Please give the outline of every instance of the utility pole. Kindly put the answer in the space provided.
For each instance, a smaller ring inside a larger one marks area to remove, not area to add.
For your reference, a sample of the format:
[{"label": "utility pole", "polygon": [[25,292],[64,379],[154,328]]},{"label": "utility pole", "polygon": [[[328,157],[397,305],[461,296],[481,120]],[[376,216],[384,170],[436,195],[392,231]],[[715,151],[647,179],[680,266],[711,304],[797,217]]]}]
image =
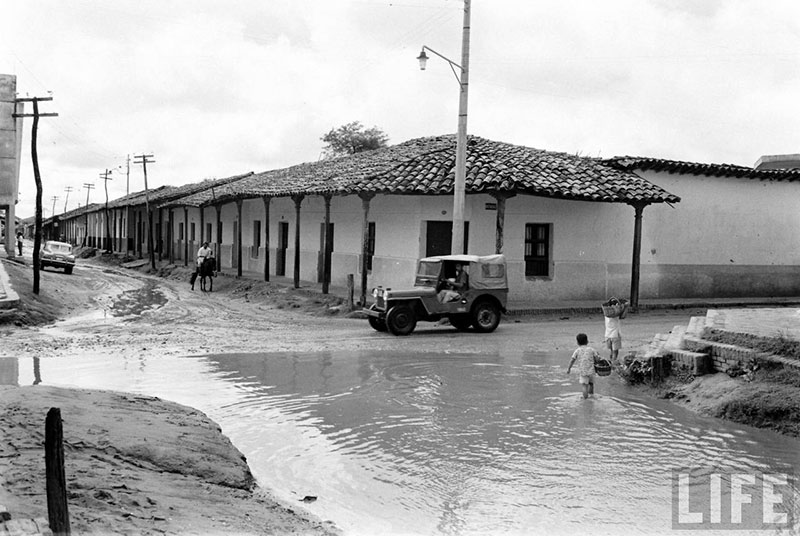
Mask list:
[{"label": "utility pole", "polygon": [[143,168],[145,188],[146,212],[147,216],[147,245],[152,269],[156,270],[153,244],[152,225],[152,215],[150,211],[149,198],[149,193],[147,179],[147,163],[155,163],[154,156],[155,155],[143,153],[139,155],[134,155],[134,164],[141,164]]},{"label": "utility pole", "polygon": [[108,194],[107,181],[112,180],[109,176],[112,172],[106,168],[105,172],[100,174],[100,178],[104,180],[105,194],[106,199],[105,204],[104,218],[105,220],[106,235],[105,242],[106,242],[105,247],[106,252],[110,253],[112,252],[111,243],[110,222],[108,208]]},{"label": "utility pole", "polygon": [[91,190],[95,187],[93,183],[84,183],[84,187],[87,191],[86,210],[86,218],[85,233],[83,238],[82,247],[84,247],[87,245],[87,241],[89,229],[88,213],[89,199],[89,195]]},{"label": "utility pole", "polygon": [[[51,215],[52,223],[53,228],[57,227],[58,223],[55,220],[55,207],[56,201],[60,198],[57,196],[52,196],[53,206]],[[59,238],[60,237],[56,234],[54,237],[51,233],[51,239],[58,240]]]},{"label": "utility pole", "polygon": [[129,182],[130,184],[130,154],[128,154],[126,160],[126,195],[129,195],[130,191]]},{"label": "utility pole", "polygon": [[[66,195],[64,207],[64,214],[66,214],[67,210],[67,206],[69,194],[72,190],[72,186],[67,186],[65,189]],[[65,241],[70,241],[68,230],[67,228],[64,228],[63,232],[65,239]]]},{"label": "utility pole", "polygon": [[69,195],[69,194],[72,190],[72,188],[71,186],[67,186],[65,189],[66,195],[64,207],[64,213],[68,212],[67,211],[67,206]]},{"label": "utility pole", "polygon": [[33,114],[13,114],[13,117],[33,117],[31,149],[34,176],[37,190],[36,199],[34,243],[33,258],[34,277],[33,280],[33,293],[39,295],[40,279],[40,264],[39,260],[42,235],[42,184],[38,161],[37,141],[38,125],[39,117],[54,117],[59,115],[56,113],[39,113],[38,103],[41,101],[52,101],[52,97],[35,97],[31,98],[21,98],[15,99],[15,103],[24,102],[32,102],[33,106]]}]

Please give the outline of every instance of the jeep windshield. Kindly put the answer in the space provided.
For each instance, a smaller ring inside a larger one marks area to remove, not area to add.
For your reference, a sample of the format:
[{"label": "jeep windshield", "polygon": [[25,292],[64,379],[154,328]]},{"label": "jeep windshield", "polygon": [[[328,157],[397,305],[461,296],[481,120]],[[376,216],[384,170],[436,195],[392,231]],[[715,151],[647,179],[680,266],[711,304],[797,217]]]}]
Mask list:
[{"label": "jeep windshield", "polygon": [[441,271],[442,262],[439,260],[425,260],[420,261],[415,282],[415,286],[420,287],[436,287]]}]

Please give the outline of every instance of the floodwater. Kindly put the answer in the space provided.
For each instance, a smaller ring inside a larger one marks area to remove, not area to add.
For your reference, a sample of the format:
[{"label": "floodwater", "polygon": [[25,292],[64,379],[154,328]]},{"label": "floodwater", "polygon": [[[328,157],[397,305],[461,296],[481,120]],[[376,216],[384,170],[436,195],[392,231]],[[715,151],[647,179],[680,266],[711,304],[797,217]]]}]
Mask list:
[{"label": "floodwater", "polygon": [[[70,385],[150,394],[198,408],[215,420],[245,456],[260,484],[341,527],[348,534],[607,534],[672,534],[674,472],[706,476],[711,473],[757,475],[788,474],[789,485],[777,488],[783,501],[772,510],[792,514],[788,528],[758,534],[799,532],[798,484],[794,474],[800,462],[800,441],[777,434],[695,415],[668,402],[641,395],[613,376],[598,379],[595,399],[583,400],[575,376],[565,374],[566,355],[524,351],[494,355],[443,353],[341,352],[252,354],[130,360],[115,355],[62,359],[0,359],[0,382],[21,384]],[[690,511],[706,509],[706,522],[714,507],[698,506],[698,487],[689,487]],[[760,500],[745,506],[745,523],[762,510]],[[730,519],[731,506],[718,508],[723,522]],[[307,495],[318,498],[313,502],[298,502]]]}]

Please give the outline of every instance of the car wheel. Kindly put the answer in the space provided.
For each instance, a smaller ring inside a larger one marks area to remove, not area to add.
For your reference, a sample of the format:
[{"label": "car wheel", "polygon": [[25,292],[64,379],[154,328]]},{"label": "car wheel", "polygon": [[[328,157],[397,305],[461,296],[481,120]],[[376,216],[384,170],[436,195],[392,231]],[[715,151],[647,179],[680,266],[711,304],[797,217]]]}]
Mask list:
[{"label": "car wheel", "polygon": [[472,324],[472,320],[468,314],[456,314],[449,317],[450,324],[455,328],[460,331],[467,331]]},{"label": "car wheel", "polygon": [[65,274],[72,274],[73,270],[73,267],[69,266],[67,267],[65,267],[64,270]]},{"label": "car wheel", "polygon": [[472,323],[477,331],[485,333],[492,332],[498,327],[500,320],[500,311],[496,305],[489,301],[482,301],[473,308]]},{"label": "car wheel", "polygon": [[[368,321],[370,326],[374,329],[379,332],[387,332],[387,326],[385,320],[377,317],[368,316]],[[370,310],[376,310],[374,303],[370,308]]]},{"label": "car wheel", "polygon": [[391,308],[388,312],[386,318],[386,324],[389,332],[395,335],[407,335],[414,331],[416,324],[416,317],[412,308],[407,305],[398,305]]}]

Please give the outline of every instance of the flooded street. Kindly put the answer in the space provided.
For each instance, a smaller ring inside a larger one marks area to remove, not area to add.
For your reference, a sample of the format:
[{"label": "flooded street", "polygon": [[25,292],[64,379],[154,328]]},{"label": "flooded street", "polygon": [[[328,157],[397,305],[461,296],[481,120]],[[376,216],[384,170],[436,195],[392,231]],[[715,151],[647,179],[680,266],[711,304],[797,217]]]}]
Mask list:
[{"label": "flooded street", "polygon": [[575,376],[565,375],[565,353],[503,350],[492,353],[449,353],[363,350],[219,355],[192,357],[102,356],[0,359],[4,379],[16,375],[20,385],[41,384],[120,390],[157,396],[201,409],[217,422],[246,457],[259,482],[293,503],[307,497],[303,507],[335,523],[348,534],[490,534],[578,533],[591,529],[594,534],[658,534],[672,532],[672,470],[709,468],[721,471],[776,472],[796,467],[800,461],[800,441],[769,432],[695,415],[670,403],[640,395],[614,375],[599,379],[596,398],[583,401]]}]

